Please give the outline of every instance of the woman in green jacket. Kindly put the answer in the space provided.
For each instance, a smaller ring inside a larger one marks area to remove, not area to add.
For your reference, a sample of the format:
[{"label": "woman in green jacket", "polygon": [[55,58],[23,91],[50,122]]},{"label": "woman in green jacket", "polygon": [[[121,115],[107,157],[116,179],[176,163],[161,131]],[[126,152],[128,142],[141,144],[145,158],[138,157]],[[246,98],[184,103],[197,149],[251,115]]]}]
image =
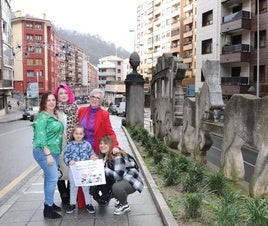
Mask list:
[{"label": "woman in green jacket", "polygon": [[39,165],[42,169],[44,173],[44,193],[45,197],[44,208],[43,216],[52,219],[60,218],[62,216],[56,212],[62,209],[54,204],[54,195],[58,178],[58,166],[59,156],[61,152],[63,132],[64,132],[64,127],[62,123],[57,116],[57,104],[56,99],[54,94],[50,93],[45,93],[42,97],[40,104],[40,109],[39,113],[35,117],[33,126],[34,130],[33,145],[33,154],[34,158]]}]

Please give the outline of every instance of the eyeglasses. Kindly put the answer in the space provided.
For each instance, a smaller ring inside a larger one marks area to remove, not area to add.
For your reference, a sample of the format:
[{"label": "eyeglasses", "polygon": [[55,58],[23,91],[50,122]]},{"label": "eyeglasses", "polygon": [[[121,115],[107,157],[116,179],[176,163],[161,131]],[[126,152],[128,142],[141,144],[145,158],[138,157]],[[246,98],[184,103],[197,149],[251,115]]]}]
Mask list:
[{"label": "eyeglasses", "polygon": [[90,98],[98,100],[102,99],[101,98],[96,96],[90,96]]}]

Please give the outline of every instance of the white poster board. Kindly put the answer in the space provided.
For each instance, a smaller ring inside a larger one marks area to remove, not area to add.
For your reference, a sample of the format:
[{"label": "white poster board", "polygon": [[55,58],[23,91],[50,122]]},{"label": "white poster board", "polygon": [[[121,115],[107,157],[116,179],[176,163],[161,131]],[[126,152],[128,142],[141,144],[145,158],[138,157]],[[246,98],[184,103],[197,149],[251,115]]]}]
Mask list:
[{"label": "white poster board", "polygon": [[78,161],[75,165],[70,166],[75,183],[76,186],[93,186],[95,185],[106,184],[104,169],[104,163],[102,159],[99,159],[95,160]]}]

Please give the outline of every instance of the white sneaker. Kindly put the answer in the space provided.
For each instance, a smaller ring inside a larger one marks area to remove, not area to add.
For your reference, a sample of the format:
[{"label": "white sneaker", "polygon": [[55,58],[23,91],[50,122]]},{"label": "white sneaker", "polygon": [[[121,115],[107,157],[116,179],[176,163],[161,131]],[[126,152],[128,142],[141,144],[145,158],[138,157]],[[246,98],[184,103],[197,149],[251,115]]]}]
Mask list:
[{"label": "white sneaker", "polygon": [[130,210],[130,208],[127,202],[125,205],[120,204],[115,208],[114,213],[116,215],[120,215],[126,212],[129,212]]},{"label": "white sneaker", "polygon": [[119,204],[119,200],[116,199],[114,206],[117,208],[118,206],[119,208],[120,202]]}]

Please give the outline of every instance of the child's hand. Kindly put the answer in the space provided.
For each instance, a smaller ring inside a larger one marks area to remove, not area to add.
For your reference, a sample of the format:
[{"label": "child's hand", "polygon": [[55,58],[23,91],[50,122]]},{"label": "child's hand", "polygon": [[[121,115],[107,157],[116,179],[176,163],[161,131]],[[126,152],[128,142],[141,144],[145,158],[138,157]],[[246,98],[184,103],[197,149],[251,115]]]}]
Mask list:
[{"label": "child's hand", "polygon": [[112,154],[116,154],[121,150],[119,148],[115,147],[114,147],[112,152],[114,153]]},{"label": "child's hand", "polygon": [[91,155],[93,156],[90,156],[90,160],[95,160],[99,158],[95,155]]},{"label": "child's hand", "polygon": [[75,165],[75,161],[73,160],[72,159],[69,163],[69,165]]}]

